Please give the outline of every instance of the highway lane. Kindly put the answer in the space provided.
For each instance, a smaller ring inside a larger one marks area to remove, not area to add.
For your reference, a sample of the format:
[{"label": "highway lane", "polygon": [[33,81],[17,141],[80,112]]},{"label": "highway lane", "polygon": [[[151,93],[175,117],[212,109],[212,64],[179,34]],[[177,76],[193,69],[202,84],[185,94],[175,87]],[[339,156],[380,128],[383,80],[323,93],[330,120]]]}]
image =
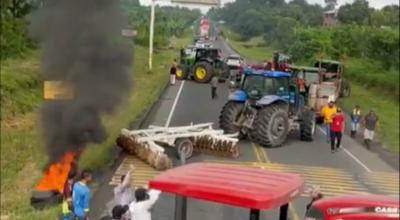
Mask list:
[{"label": "highway lane", "polygon": [[[250,166],[279,171],[291,172],[300,174],[305,178],[307,187],[314,184],[320,185],[323,192],[328,196],[367,192],[391,195],[398,194],[398,172],[390,167],[376,155],[366,150],[348,136],[344,136],[343,145],[349,152],[342,151],[335,154],[331,154],[322,131],[318,128],[314,142],[300,142],[297,133],[292,133],[288,139],[282,147],[269,149],[262,148],[245,140],[240,142],[241,156],[237,159],[224,158],[201,154],[196,154],[187,163],[202,161],[225,163],[240,166]],[[176,85],[169,87],[158,102],[146,121],[145,127],[151,124],[177,126],[192,123],[214,122],[217,129],[219,112],[226,101],[228,96],[228,91],[225,84],[220,84],[218,89],[219,99],[211,100],[210,85],[197,83],[189,81],[179,81]],[[193,200],[189,200],[188,211],[190,220],[218,220],[243,219],[247,218],[247,210]],[[110,180],[110,185],[114,185],[118,179],[132,163],[136,165],[137,169],[134,176],[134,184],[139,185],[145,185],[152,177],[158,173],[132,156],[127,156]],[[155,220],[173,219],[174,196],[163,194],[153,210],[153,216]],[[300,219],[304,214],[304,209],[308,199],[305,194],[292,203],[293,207],[290,212],[292,219]],[[220,47],[226,56],[235,52],[224,42],[220,40],[215,42],[215,47]],[[269,218],[277,216],[276,212],[262,212],[263,219]],[[166,149],[171,158],[175,158],[175,153],[173,149]],[[176,159],[174,164],[179,164]]]}]

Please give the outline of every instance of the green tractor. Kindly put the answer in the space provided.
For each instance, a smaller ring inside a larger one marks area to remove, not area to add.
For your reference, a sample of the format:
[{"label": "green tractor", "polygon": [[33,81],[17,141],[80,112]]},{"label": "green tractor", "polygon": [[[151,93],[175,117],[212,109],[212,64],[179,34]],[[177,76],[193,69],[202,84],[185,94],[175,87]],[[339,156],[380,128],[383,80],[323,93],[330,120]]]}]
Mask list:
[{"label": "green tractor", "polygon": [[227,66],[224,62],[221,56],[221,50],[216,48],[201,48],[190,46],[181,50],[180,61],[176,75],[179,80],[188,79],[194,79],[196,82],[205,83],[209,82],[213,76],[219,77],[220,81],[225,81],[229,76],[229,71]]}]

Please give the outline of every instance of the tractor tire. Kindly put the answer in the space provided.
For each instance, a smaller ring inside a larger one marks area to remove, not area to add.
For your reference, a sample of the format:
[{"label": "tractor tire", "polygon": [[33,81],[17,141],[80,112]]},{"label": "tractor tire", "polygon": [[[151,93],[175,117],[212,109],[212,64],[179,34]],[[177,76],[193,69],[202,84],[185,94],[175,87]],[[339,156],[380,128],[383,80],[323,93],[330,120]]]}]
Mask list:
[{"label": "tractor tire", "polygon": [[195,65],[193,71],[193,77],[196,82],[204,83],[208,83],[211,79],[213,75],[213,68],[211,64],[203,61],[204,62],[199,62],[196,64]]},{"label": "tractor tire", "polygon": [[181,159],[181,154],[182,152],[185,159],[185,160],[189,159],[192,156],[193,152],[193,143],[190,139],[186,138],[176,139],[175,146],[178,160],[179,159]]},{"label": "tractor tire", "polygon": [[346,97],[350,96],[351,92],[351,87],[348,81],[347,81],[343,79],[341,83],[340,97]]},{"label": "tractor tire", "polygon": [[223,107],[219,117],[219,125],[222,130],[224,130],[224,133],[229,134],[240,132],[240,127],[237,126],[233,123],[236,121],[244,106],[244,105],[245,104],[231,101],[229,101]]},{"label": "tractor tire", "polygon": [[316,127],[315,113],[309,110],[305,110],[302,114],[301,116],[300,127],[300,140],[305,141],[313,141],[315,131]]},{"label": "tractor tire", "polygon": [[176,79],[181,80],[185,80],[187,77],[187,72],[185,68],[185,67],[180,65],[180,67],[179,65],[176,71]]},{"label": "tractor tire", "polygon": [[265,107],[259,111],[255,119],[250,135],[251,139],[263,146],[264,147],[278,147],[282,145],[286,138],[289,132],[289,127],[288,110],[285,105],[279,105],[275,104],[270,106]]}]

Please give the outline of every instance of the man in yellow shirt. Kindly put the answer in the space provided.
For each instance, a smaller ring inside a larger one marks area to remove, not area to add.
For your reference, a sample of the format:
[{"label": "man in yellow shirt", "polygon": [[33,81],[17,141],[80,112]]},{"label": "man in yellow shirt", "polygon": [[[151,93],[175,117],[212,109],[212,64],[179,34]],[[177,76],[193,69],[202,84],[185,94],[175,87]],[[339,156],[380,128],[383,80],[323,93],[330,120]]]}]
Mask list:
[{"label": "man in yellow shirt", "polygon": [[329,144],[330,142],[330,126],[332,122],[332,117],[337,111],[336,106],[335,106],[333,101],[329,101],[328,104],[323,107],[321,111],[321,114],[324,119],[324,126],[326,134],[326,139]]}]

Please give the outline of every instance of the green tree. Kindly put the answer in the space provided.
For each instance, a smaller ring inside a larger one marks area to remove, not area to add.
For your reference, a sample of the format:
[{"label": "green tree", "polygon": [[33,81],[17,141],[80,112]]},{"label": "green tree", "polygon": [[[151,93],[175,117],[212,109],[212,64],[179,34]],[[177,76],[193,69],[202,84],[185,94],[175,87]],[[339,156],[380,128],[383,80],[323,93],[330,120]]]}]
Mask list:
[{"label": "green tree", "polygon": [[369,8],[369,4],[367,0],[356,0],[351,4],[347,4],[340,7],[338,13],[338,17],[339,21],[345,24],[360,24],[358,25],[365,24],[368,20],[369,18],[371,13],[371,9]]}]

